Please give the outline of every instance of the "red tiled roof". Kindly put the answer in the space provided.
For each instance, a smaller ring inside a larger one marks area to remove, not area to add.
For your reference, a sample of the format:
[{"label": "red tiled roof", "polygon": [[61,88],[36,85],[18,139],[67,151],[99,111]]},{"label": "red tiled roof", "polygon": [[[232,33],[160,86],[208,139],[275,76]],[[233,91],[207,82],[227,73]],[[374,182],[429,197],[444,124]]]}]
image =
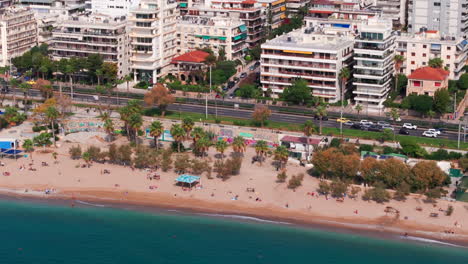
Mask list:
[{"label": "red tiled roof", "polygon": [[449,75],[449,72],[439,68],[426,67],[422,67],[415,70],[412,74],[408,76],[408,79],[426,80],[441,81],[445,80]]},{"label": "red tiled roof", "polygon": [[[285,136],[280,140],[284,142],[289,142],[305,144],[307,143],[307,138],[303,137],[289,136]],[[313,139],[309,138],[309,144],[319,145],[318,144],[322,141],[319,139]]]},{"label": "red tiled roof", "polygon": [[172,59],[172,63],[179,62],[187,62],[200,63],[204,62],[206,57],[210,55],[209,53],[203,51],[197,50],[189,52],[188,52]]}]

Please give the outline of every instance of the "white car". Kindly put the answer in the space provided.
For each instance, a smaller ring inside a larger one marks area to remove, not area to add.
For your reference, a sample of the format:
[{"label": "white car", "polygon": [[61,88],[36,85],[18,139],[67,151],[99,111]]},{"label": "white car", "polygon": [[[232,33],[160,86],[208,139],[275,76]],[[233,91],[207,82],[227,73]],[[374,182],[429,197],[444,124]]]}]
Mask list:
[{"label": "white car", "polygon": [[366,120],[361,120],[360,123],[362,125],[372,125],[373,123],[373,122]]},{"label": "white car", "polygon": [[388,122],[384,121],[379,121],[378,120],[377,125],[379,125],[383,127],[385,126],[389,126],[390,124]]},{"label": "white car", "polygon": [[437,137],[437,133],[435,133],[431,131],[425,131],[421,134],[424,135],[422,136],[435,138]]},{"label": "white car", "polygon": [[410,123],[404,123],[402,127],[408,129],[413,129],[413,130],[417,129],[417,126]]},{"label": "white car", "polygon": [[442,134],[441,133],[439,130],[435,129],[428,129],[427,131],[434,133],[438,135]]},{"label": "white car", "polygon": [[394,127],[390,125],[382,125],[381,128],[385,130],[385,129],[389,129],[393,131],[394,131]]}]

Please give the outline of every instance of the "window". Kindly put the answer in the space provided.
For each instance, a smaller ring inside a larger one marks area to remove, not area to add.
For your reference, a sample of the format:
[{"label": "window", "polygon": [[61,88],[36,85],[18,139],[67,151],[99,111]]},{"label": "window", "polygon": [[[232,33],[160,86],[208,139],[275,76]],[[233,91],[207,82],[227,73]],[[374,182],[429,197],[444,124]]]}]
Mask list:
[{"label": "window", "polygon": [[427,45],[423,45],[424,50],[426,47],[427,49]]},{"label": "window", "polygon": [[420,87],[421,85],[421,81],[413,81],[413,86],[416,87]]},{"label": "window", "polygon": [[411,56],[415,56],[415,53],[413,52],[412,51]]},{"label": "window", "polygon": [[451,47],[447,47],[447,50],[451,50]]},{"label": "window", "polygon": [[424,67],[427,63],[426,62],[422,62],[422,64]]},{"label": "window", "polygon": [[426,57],[426,53],[421,54],[424,56],[422,57]]},{"label": "window", "polygon": [[414,65],[415,63],[415,61],[411,61],[411,64]]},{"label": "window", "polygon": [[439,7],[441,6],[441,3],[439,2],[434,2],[434,6]]},{"label": "window", "polygon": [[437,87],[440,87],[441,86],[441,82],[436,82],[433,84]]},{"label": "window", "polygon": [[447,55],[447,59],[450,59],[452,57],[449,55]]}]

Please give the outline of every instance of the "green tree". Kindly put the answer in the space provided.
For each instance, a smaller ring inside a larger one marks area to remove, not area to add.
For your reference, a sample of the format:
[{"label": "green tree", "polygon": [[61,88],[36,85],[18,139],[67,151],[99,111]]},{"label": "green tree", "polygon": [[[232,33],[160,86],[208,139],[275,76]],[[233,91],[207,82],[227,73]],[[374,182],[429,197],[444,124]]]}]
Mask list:
[{"label": "green tree", "polygon": [[245,152],[246,148],[246,144],[244,138],[241,136],[235,136],[232,143],[232,148],[237,154],[241,154],[241,153]]},{"label": "green tree", "polygon": [[289,157],[289,153],[288,149],[284,146],[279,146],[275,149],[274,154],[274,160],[278,162],[281,168],[285,168],[286,165]]},{"label": "green tree", "polygon": [[51,126],[53,142],[54,142],[54,146],[56,147],[55,133],[55,125],[60,114],[58,110],[54,107],[53,106],[49,106],[46,110],[45,114],[46,118],[50,124]]},{"label": "green tree", "polygon": [[346,182],[339,180],[333,180],[330,185],[331,193],[332,197],[338,198],[342,198],[346,194],[348,189],[348,185]]},{"label": "green tree", "polygon": [[224,157],[224,153],[228,147],[228,143],[226,141],[222,140],[218,140],[215,145],[216,151],[217,151],[221,154],[220,155],[222,159]]},{"label": "green tree", "polygon": [[465,74],[462,74],[456,84],[457,84],[457,87],[462,90],[467,90],[468,88],[468,73],[463,73]]},{"label": "green tree", "polygon": [[400,114],[397,108],[391,108],[390,115],[390,117],[392,118],[394,125],[396,121],[399,120],[400,116]]},{"label": "green tree", "polygon": [[427,154],[426,150],[419,145],[415,140],[411,138],[405,137],[406,138],[401,138],[399,143],[402,148],[403,153],[410,156],[415,157],[423,157]]},{"label": "green tree", "polygon": [[319,118],[319,133],[321,136],[322,132],[322,123],[323,117],[327,116],[327,113],[326,106],[322,105],[318,105],[315,111],[315,115]]},{"label": "green tree", "polygon": [[294,83],[290,86],[286,87],[281,95],[284,100],[290,103],[298,105],[302,105],[312,100],[311,90],[312,89],[308,87],[308,84],[306,80],[302,79],[298,79],[294,81]]},{"label": "green tree", "polygon": [[393,57],[395,71],[394,77],[395,75],[395,91],[398,91],[398,78],[401,67],[404,61],[404,57],[401,55],[398,54]]},{"label": "green tree", "polygon": [[202,127],[195,127],[192,131],[190,135],[192,138],[194,145],[200,139],[204,137],[206,137],[206,133]]},{"label": "green tree", "polygon": [[256,98],[261,95],[260,94],[259,90],[255,85],[251,84],[242,84],[236,92],[236,96],[238,96],[244,98]]},{"label": "green tree", "polygon": [[430,67],[435,68],[442,68],[444,63],[444,61],[440,58],[431,58],[433,59],[429,59],[428,64]]},{"label": "green tree", "polygon": [[31,139],[27,139],[24,141],[22,146],[25,152],[29,153],[31,159],[32,161],[32,153],[34,150],[34,144],[32,140]]},{"label": "green tree", "polygon": [[306,137],[307,137],[306,150],[306,160],[309,160],[309,155],[310,157],[309,150],[309,139],[311,135],[315,132],[315,127],[312,121],[308,120],[303,124],[303,132]]},{"label": "green tree", "polygon": [[185,132],[187,137],[189,136],[193,128],[195,123],[194,122],[192,118],[188,117],[187,117],[182,120],[182,128],[183,128]]},{"label": "green tree", "polygon": [[[20,85],[20,81],[14,78],[11,78],[10,81],[10,85],[13,91],[14,90]],[[16,106],[17,105],[16,100],[16,94],[17,93],[13,92],[13,106]]]},{"label": "green tree", "polygon": [[359,104],[358,103],[355,107],[356,112],[357,110],[358,118],[360,116],[360,112],[363,110],[363,106]]},{"label": "green tree", "polygon": [[397,89],[397,93],[400,94],[405,94],[406,89],[408,81],[408,79],[406,75],[402,74],[398,74],[397,77],[397,83],[396,85]]},{"label": "green tree", "polygon": [[419,95],[415,96],[410,96],[411,106],[411,108],[419,112],[424,115],[430,110],[432,109],[433,101],[433,100],[430,96],[426,95]]},{"label": "green tree", "polygon": [[52,135],[49,133],[44,132],[33,138],[33,141],[35,145],[40,146],[49,146],[53,143],[51,141]]},{"label": "green tree", "polygon": [[180,148],[181,144],[184,139],[186,135],[186,133],[184,129],[182,128],[180,124],[173,124],[171,127],[170,132],[177,144],[178,151],[180,154]]},{"label": "green tree", "polygon": [[31,91],[32,85],[26,82],[19,84],[19,88],[20,88],[24,95],[24,101],[23,99],[24,105],[24,109],[26,113],[28,109],[28,103],[29,105],[28,98],[30,89]]},{"label": "green tree", "polygon": [[159,121],[155,121],[153,122],[152,122],[149,129],[149,133],[154,139],[154,143],[157,150],[159,150],[159,138],[164,132],[164,128],[161,122]]},{"label": "green tree", "polygon": [[128,123],[129,127],[132,131],[132,133],[134,137],[134,143],[135,141],[138,145],[138,132],[143,124],[143,119],[141,113],[132,113],[129,118],[129,122]]},{"label": "green tree", "polygon": [[258,158],[259,158],[260,164],[262,164],[268,150],[268,145],[266,141],[262,140],[258,140],[255,145],[255,151]]},{"label": "green tree", "polygon": [[266,122],[271,115],[271,111],[267,106],[261,105],[257,105],[255,108],[253,114],[252,112],[252,117],[254,121],[258,122],[262,125],[260,126],[263,127],[265,122]]},{"label": "green tree", "polygon": [[450,96],[450,95],[447,89],[440,89],[436,91],[435,90],[433,101],[433,110],[438,113],[442,114],[446,113],[451,101]]}]

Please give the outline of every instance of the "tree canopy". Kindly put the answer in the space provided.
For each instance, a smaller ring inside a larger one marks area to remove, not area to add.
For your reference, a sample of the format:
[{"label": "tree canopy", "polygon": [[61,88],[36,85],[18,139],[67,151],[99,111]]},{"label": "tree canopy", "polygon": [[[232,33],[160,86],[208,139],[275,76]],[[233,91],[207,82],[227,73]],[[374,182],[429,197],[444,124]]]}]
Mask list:
[{"label": "tree canopy", "polygon": [[286,101],[293,104],[301,105],[306,103],[312,100],[311,87],[310,89],[307,85],[307,81],[303,79],[296,79],[292,85],[285,88],[281,96]]}]

